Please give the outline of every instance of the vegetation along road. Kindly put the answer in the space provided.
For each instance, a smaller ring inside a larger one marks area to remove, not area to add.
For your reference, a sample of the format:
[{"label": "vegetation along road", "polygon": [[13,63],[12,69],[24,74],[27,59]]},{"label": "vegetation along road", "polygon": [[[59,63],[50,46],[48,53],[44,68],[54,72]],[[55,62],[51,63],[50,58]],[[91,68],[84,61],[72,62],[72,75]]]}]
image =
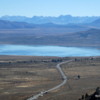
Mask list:
[{"label": "vegetation along road", "polygon": [[67,60],[69,61],[62,62],[56,65],[56,67],[60,74],[63,80],[64,81],[60,84],[46,91],[43,91],[38,94],[27,99],[28,100],[36,100],[41,96],[42,96],[47,93],[55,90],[59,88],[65,84],[67,83],[67,77],[62,70],[60,66],[65,63],[71,62],[73,60]]}]

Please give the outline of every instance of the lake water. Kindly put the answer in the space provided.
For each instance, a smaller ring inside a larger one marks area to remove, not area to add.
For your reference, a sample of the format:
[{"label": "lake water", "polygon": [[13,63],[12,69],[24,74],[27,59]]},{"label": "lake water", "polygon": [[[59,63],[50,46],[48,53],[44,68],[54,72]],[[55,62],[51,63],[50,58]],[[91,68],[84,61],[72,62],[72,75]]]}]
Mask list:
[{"label": "lake water", "polygon": [[0,55],[25,55],[40,56],[57,56],[61,57],[70,56],[68,57],[75,56],[100,56],[100,51],[99,49],[89,48],[85,48],[81,47],[83,48],[79,47],[81,48],[77,47],[71,47],[55,46],[36,46],[20,45],[0,45]]}]

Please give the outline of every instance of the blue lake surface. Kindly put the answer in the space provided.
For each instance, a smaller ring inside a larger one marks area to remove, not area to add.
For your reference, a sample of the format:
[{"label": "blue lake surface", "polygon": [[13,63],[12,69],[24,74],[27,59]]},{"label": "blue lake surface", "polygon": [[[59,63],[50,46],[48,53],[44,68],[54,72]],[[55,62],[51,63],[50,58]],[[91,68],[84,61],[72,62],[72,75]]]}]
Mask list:
[{"label": "blue lake surface", "polygon": [[68,57],[77,56],[100,56],[100,51],[99,49],[80,47],[71,47],[55,46],[34,46],[30,45],[32,46],[26,45],[0,45],[0,55],[24,55],[39,56],[56,56],[63,57],[70,56]]}]

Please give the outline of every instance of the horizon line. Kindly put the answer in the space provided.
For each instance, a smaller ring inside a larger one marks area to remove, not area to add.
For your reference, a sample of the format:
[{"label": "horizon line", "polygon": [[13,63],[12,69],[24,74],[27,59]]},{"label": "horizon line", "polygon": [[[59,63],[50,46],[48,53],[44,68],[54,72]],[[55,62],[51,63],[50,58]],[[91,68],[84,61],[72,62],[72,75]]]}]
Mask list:
[{"label": "horizon line", "polygon": [[69,14],[63,15],[65,14],[62,14],[57,16],[49,15],[46,16],[42,15],[35,15],[31,16],[21,15],[1,15],[0,17],[7,17],[5,16],[14,17],[19,17],[17,16],[22,17],[26,17],[30,18],[35,17],[56,17],[65,16],[78,17],[100,17],[100,15],[93,15],[89,16],[91,15],[86,15],[82,16],[78,15],[77,16]]}]

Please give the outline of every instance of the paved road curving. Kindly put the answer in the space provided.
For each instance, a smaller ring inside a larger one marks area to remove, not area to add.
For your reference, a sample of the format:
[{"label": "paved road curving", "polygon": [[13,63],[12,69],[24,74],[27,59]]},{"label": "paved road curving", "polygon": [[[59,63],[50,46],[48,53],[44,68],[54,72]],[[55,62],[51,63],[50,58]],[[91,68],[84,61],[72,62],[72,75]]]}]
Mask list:
[{"label": "paved road curving", "polygon": [[27,99],[28,100],[36,100],[41,96],[42,96],[47,93],[55,90],[59,88],[65,84],[67,83],[67,77],[63,71],[62,70],[60,66],[65,63],[67,63],[72,61],[74,60],[67,60],[69,61],[62,62],[56,65],[56,67],[60,74],[63,80],[64,81],[60,84],[46,91],[41,92],[38,94]]}]

